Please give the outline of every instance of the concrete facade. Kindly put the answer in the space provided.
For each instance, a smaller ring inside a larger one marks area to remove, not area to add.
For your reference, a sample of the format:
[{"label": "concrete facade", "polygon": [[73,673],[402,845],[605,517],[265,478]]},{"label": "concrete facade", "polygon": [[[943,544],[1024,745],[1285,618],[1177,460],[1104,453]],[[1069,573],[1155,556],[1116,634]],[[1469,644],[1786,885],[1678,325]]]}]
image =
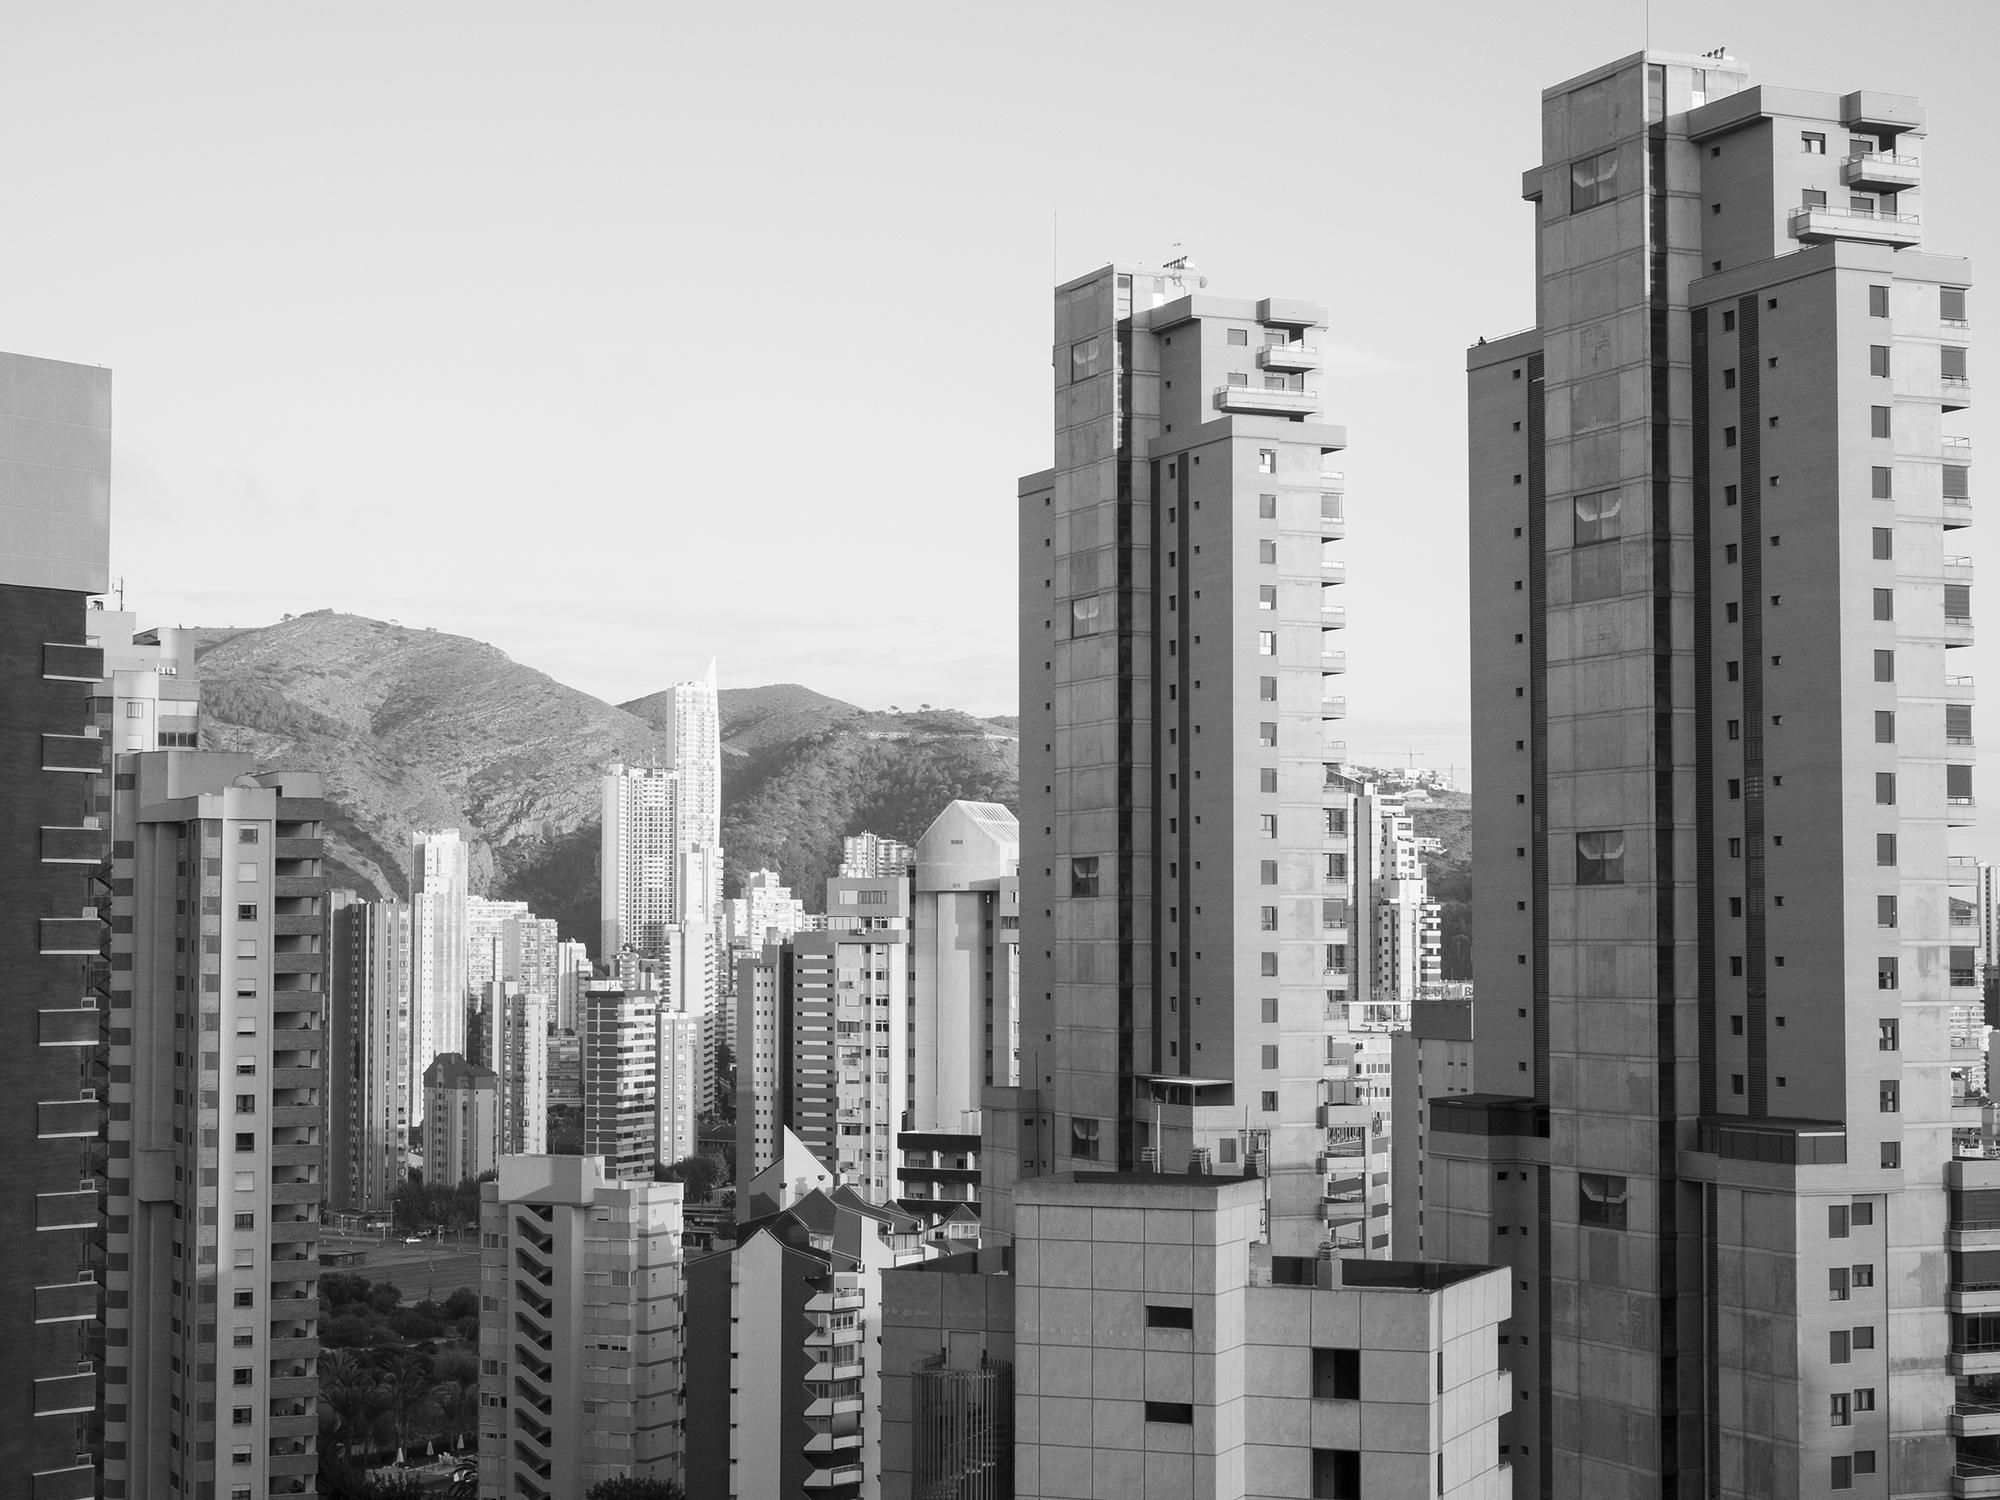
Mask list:
[{"label": "concrete facade", "polygon": [[1509,1379],[1498,1363],[1498,1327],[1510,1310],[1509,1276],[1486,1267],[1327,1259],[1321,1263],[1324,1284],[1272,1285],[1260,1182],[1247,1178],[1088,1174],[1019,1184],[1014,1252],[1015,1494],[1018,1498],[1228,1500],[1384,1495],[1509,1500],[1513,1477],[1498,1453],[1499,1420],[1510,1404]]},{"label": "concrete facade", "polygon": [[1188,267],[1105,267],[1055,290],[1055,467],[1020,480],[1021,844],[1021,1085],[987,1122],[988,1219],[1005,1228],[1011,1178],[1207,1161],[1220,1173],[1256,1172],[1267,1191],[1274,1248],[1297,1262],[1316,1258],[1325,1242],[1327,1035],[1345,1030],[1346,993],[1328,977],[1328,952],[1352,941],[1345,912],[1326,901],[1347,891],[1348,833],[1329,833],[1325,787],[1344,759],[1340,586],[1345,484],[1326,464],[1346,433],[1321,421],[1316,386],[1325,309],[1302,301],[1213,297]]},{"label": "concrete facade", "polygon": [[606,1479],[626,1477],[679,1481],[683,1473],[683,1346],[682,1187],[678,1184],[621,1182],[608,1176],[600,1158],[526,1155],[503,1158],[498,1179],[481,1185],[481,1262],[479,1494],[483,1497],[570,1500]]},{"label": "concrete facade", "polygon": [[448,1053],[434,1059],[424,1076],[425,1106],[423,1128],[425,1182],[447,1187],[478,1178],[497,1165],[500,1155],[501,1122],[500,1077],[493,1069],[470,1062],[461,1055]]},{"label": "concrete facade", "polygon": [[360,902],[351,891],[335,891],[331,899],[330,988],[327,1030],[328,1086],[326,1180],[328,1207],[340,1212],[386,1212],[401,1181],[413,1105],[406,1092],[412,974],[412,915],[407,902]]},{"label": "concrete facade", "polygon": [[249,756],[172,750],[117,758],[112,874],[111,1138],[130,1170],[107,1183],[105,1494],[125,1496],[247,1491],[256,1497],[310,1491],[316,1474],[317,1244],[324,1186],[326,935],[322,785],[313,773],[256,774]]},{"label": "concrete facade", "polygon": [[93,1455],[101,1443],[104,1403],[127,1395],[102,1390],[100,1302],[106,1263],[97,1184],[109,1172],[130,1180],[129,1140],[106,1146],[103,1107],[110,977],[98,881],[106,857],[111,767],[90,700],[106,674],[105,639],[90,643],[88,597],[108,587],[111,374],[105,369],[0,353],[0,420],[10,439],[0,458],[0,765],[0,961],[12,987],[0,1044],[0,1135],[9,1159],[0,1194],[0,1299],[13,1310],[0,1356],[0,1488],[70,1500],[97,1494]]},{"label": "concrete facade", "polygon": [[1518,1394],[1506,1438],[1528,1495],[1944,1495],[1955,1488],[1944,1256],[1949,1117],[1948,830],[1972,819],[1970,748],[1951,743],[1947,656],[1970,636],[1969,566],[1948,555],[1970,514],[1950,414],[1967,406],[1966,263],[1921,248],[1924,114],[1914,99],[1757,87],[1732,59],[1639,53],[1544,92],[1541,164],[1523,175],[1537,243],[1537,326],[1469,351],[1472,587],[1478,1093],[1432,1102],[1424,1241],[1433,1254],[1506,1263],[1521,1290],[1506,1352]]},{"label": "concrete facade", "polygon": [[412,833],[411,895],[413,960],[408,1097],[421,1108],[424,1075],[434,1059],[445,1053],[464,1054],[466,1044],[465,1027],[468,995],[466,968],[468,952],[466,919],[470,888],[469,851],[457,829]]},{"label": "concrete facade", "polygon": [[673,769],[615,763],[606,770],[601,782],[600,887],[601,914],[599,955],[608,967],[625,947],[657,957],[665,928],[679,917],[681,866],[676,844],[679,815],[679,781]]},{"label": "concrete facade", "polygon": [[658,993],[613,982],[593,981],[585,987],[581,1055],[585,1151],[603,1159],[608,1174],[622,1180],[650,1180],[659,1155]]},{"label": "concrete facade", "polygon": [[999,804],[954,801],[937,815],[915,846],[912,922],[911,1051],[908,1085],[913,1127],[920,1131],[976,1131],[984,1087],[1018,1084],[1018,992],[1020,924],[1019,825],[1013,813]]}]

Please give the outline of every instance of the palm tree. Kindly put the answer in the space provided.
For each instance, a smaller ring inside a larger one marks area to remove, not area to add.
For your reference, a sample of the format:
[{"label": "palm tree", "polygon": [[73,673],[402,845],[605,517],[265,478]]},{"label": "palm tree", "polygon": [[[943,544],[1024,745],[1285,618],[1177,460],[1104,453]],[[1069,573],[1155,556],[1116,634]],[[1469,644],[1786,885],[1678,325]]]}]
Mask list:
[{"label": "palm tree", "polygon": [[351,1452],[357,1443],[366,1447],[374,1417],[387,1404],[383,1388],[374,1370],[355,1352],[343,1349],[322,1353],[318,1363],[321,1396],[334,1419],[331,1436],[337,1452],[344,1454]]}]

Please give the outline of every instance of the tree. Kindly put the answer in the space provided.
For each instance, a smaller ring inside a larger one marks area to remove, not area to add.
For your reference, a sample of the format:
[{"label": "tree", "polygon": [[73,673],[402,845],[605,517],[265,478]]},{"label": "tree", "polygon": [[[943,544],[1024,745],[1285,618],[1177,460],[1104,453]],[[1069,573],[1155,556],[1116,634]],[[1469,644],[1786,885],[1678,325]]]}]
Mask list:
[{"label": "tree", "polygon": [[585,1500],[687,1500],[686,1493],[680,1484],[669,1480],[622,1476],[600,1481],[586,1492]]},{"label": "tree", "polygon": [[708,1202],[716,1186],[727,1177],[724,1165],[718,1156],[693,1155],[668,1165],[656,1166],[656,1180],[683,1183],[688,1201],[697,1202]]}]

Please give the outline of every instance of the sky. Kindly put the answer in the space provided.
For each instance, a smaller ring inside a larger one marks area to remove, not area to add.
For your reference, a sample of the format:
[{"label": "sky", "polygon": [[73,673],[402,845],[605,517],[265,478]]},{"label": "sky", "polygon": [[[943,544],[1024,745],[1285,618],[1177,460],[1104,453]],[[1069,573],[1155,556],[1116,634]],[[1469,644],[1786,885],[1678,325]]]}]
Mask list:
[{"label": "sky", "polygon": [[[1306,297],[1329,306],[1324,410],[1348,428],[1348,740],[1354,759],[1468,771],[1464,346],[1533,323],[1531,221],[1519,174],[1538,162],[1540,89],[1646,44],[1646,0],[1344,3],[672,4],[0,4],[0,347],[114,369],[113,569],[144,622],[247,626],[326,606],[477,637],[577,688],[621,702],[719,664],[724,687],[792,680],[869,707],[923,702],[1005,713],[1015,706],[1015,478],[1051,462],[1050,285],[1106,263],[1191,255],[1217,295]],[[1724,45],[1763,83],[1920,94],[1928,107],[1926,245],[1988,263],[2000,249],[2000,114],[1987,107],[2000,3],[1912,0],[1893,9],[1842,0],[1654,0],[1652,45],[1689,53]],[[1977,408],[1953,423],[1988,444],[1992,418]],[[1980,557],[1979,526],[1953,544]]]}]

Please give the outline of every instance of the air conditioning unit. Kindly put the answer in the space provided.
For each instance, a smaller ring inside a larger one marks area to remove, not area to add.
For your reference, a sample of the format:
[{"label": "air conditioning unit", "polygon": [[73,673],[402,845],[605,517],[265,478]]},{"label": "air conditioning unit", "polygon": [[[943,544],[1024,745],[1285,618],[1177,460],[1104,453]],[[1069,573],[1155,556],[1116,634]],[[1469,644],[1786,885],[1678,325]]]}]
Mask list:
[{"label": "air conditioning unit", "polygon": [[86,993],[79,999],[79,1008],[92,1009],[97,1009],[97,998],[94,994]]},{"label": "air conditioning unit", "polygon": [[82,1192],[95,1192],[98,1186],[97,1179],[87,1177],[79,1180],[77,1191]]},{"label": "air conditioning unit", "polygon": [[98,1091],[93,1087],[85,1087],[80,1089],[78,1097],[80,1101],[95,1101],[98,1097]]},{"label": "air conditioning unit", "polygon": [[78,1283],[89,1284],[94,1284],[96,1280],[95,1274],[93,1270],[86,1268],[78,1271],[76,1279]]},{"label": "air conditioning unit", "polygon": [[77,1369],[77,1374],[82,1375],[95,1374],[95,1364],[91,1361],[86,1360],[79,1362]]}]

